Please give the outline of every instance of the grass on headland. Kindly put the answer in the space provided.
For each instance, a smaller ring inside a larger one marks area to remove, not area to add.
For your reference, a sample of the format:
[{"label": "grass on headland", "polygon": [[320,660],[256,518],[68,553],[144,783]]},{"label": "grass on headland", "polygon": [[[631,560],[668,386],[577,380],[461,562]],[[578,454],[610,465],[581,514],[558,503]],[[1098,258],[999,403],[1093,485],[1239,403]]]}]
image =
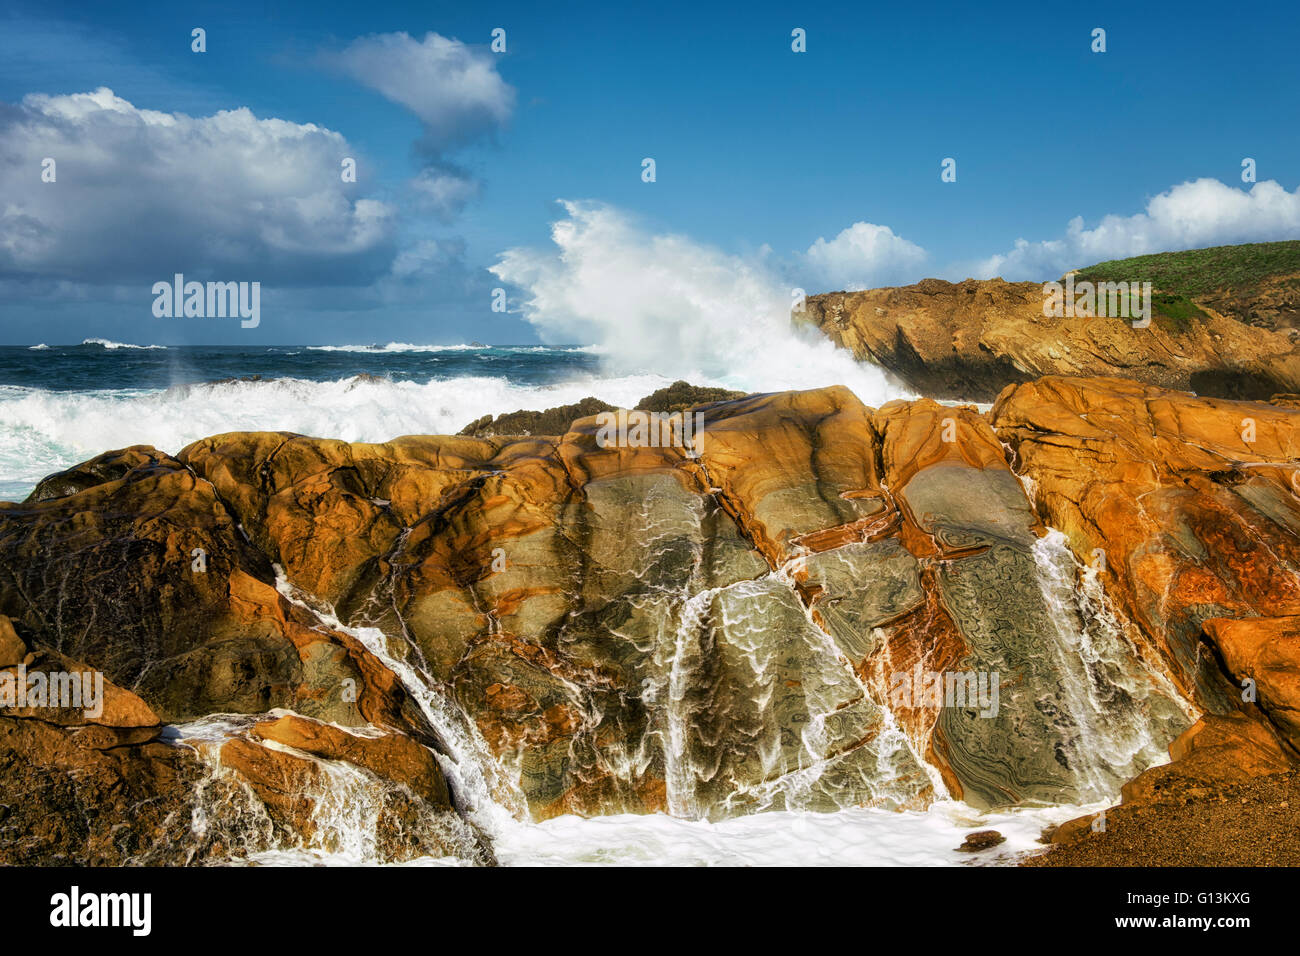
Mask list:
[{"label": "grass on headland", "polygon": [[1300,273],[1300,240],[1222,246],[1141,256],[1104,262],[1081,269],[1075,281],[1151,281],[1157,291],[1185,298],[1198,296],[1221,290],[1233,291],[1251,287],[1272,276]]},{"label": "grass on headland", "polygon": [[1206,316],[1192,299],[1209,294],[1248,291],[1274,276],[1300,274],[1300,240],[1222,246],[1148,255],[1104,262],[1080,270],[1075,281],[1110,282],[1151,282],[1154,288],[1152,318],[1156,326],[1173,333],[1184,333]]}]

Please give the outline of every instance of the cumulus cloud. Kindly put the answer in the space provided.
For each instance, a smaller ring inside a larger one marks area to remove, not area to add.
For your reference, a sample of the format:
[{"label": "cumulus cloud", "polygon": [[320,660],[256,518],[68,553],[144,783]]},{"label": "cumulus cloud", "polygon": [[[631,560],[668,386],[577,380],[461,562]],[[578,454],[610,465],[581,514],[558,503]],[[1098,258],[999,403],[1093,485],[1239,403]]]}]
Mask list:
[{"label": "cumulus cloud", "polygon": [[745,389],[814,387],[839,383],[850,386],[865,401],[878,400],[889,391],[879,370],[858,363],[823,336],[801,334],[791,323],[792,291],[777,265],[762,257],[747,260],[682,236],[647,232],[618,210],[602,203],[563,201],[564,217],[551,226],[552,249],[513,248],[503,253],[490,272],[523,294],[515,308],[548,342],[594,344],[609,367],[624,373],[646,372]]},{"label": "cumulus cloud", "polygon": [[514,108],[515,92],[497,73],[495,55],[430,31],[419,41],[404,32],[359,37],[337,56],[337,62],[346,73],[414,113],[422,121],[433,146],[440,150],[471,140],[506,122]]},{"label": "cumulus cloud", "polygon": [[1300,188],[1291,193],[1274,181],[1259,182],[1247,190],[1230,186],[1210,177],[1179,184],[1149,200],[1144,212],[1129,216],[1107,215],[1092,229],[1085,228],[1083,217],[1071,219],[1062,238],[1044,241],[1017,240],[1012,250],[984,259],[974,267],[973,274],[980,278],[1000,276],[1010,280],[1054,278],[1069,270],[1108,260],[1161,252],[1230,244],[1300,238]]},{"label": "cumulus cloud", "polygon": [[[279,284],[366,282],[386,273],[393,257],[394,209],[379,200],[354,197],[355,187],[340,181],[340,162],[356,153],[339,133],[311,124],[259,118],[244,107],[203,117],[141,109],[102,87],[89,94],[27,96],[18,104],[0,104],[0,278],[98,284],[159,280],[175,271],[230,280],[256,280]],[[55,160],[55,182],[41,182],[44,159]]]},{"label": "cumulus cloud", "polygon": [[898,284],[907,284],[918,280],[928,256],[923,248],[899,236],[886,226],[859,221],[844,229],[833,239],[817,238],[804,255],[804,263],[810,277],[823,289],[856,290]]}]

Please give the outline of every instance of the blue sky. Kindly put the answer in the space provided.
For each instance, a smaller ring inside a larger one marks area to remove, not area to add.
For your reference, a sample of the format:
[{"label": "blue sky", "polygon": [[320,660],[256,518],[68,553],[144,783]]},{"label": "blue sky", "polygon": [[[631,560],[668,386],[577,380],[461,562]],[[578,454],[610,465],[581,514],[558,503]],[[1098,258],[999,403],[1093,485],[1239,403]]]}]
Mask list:
[{"label": "blue sky", "polygon": [[[821,290],[973,275],[1042,280],[1100,259],[1163,248],[1300,237],[1297,5],[1119,4],[894,5],[754,3],[733,7],[664,2],[646,5],[385,3],[322,5],[263,3],[97,5],[17,2],[0,16],[0,343],[75,342],[87,337],[166,343],[522,342],[582,335],[592,300],[617,303],[616,289],[640,286],[637,263],[713,262],[706,298],[727,293],[726,270],[752,272],[766,288]],[[178,271],[192,278],[263,283],[262,318],[256,330],[225,319],[155,319],[150,285]],[[339,155],[358,159],[358,183],[335,182]],[[510,313],[491,311],[494,287],[507,287]],[[40,182],[40,160],[57,159],[57,182]],[[1256,160],[1258,185],[1241,182],[1242,158]],[[807,30],[807,53],[791,52],[792,28]],[[940,182],[943,158],[957,159],[957,182]],[[191,28],[205,28],[207,52],[191,52]],[[1092,28],[1106,29],[1106,53],[1090,51]],[[507,31],[504,55],[488,50],[495,27]],[[140,111],[192,117],[184,129]],[[117,99],[63,100],[108,87]],[[655,158],[656,182],[642,182],[642,158]],[[214,118],[244,107],[241,121]]]}]

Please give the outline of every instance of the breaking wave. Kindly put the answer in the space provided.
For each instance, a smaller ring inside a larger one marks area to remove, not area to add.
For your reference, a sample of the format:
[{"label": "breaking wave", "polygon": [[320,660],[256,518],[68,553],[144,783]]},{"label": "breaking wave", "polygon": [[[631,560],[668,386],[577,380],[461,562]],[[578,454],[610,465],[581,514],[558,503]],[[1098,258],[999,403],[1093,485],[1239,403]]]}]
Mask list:
[{"label": "breaking wave", "polygon": [[613,207],[591,202],[562,202],[566,217],[552,225],[553,249],[514,248],[503,253],[490,272],[524,293],[518,311],[546,342],[589,342],[611,374],[649,368],[670,378],[721,385],[745,391],[768,391],[846,385],[870,406],[907,394],[877,367],[861,364],[816,331],[798,329],[790,320],[795,292],[763,255],[747,260],[680,236],[646,233]]},{"label": "breaking wave", "polygon": [[82,341],[81,346],[99,346],[105,349],[112,350],[124,349],[133,350],[165,350],[167,346],[153,344],[147,345],[140,345],[118,342],[101,338],[87,338]]},{"label": "breaking wave", "polygon": [[661,376],[641,374],[618,377],[584,377],[554,385],[519,385],[501,377],[458,377],[421,383],[363,376],[320,382],[290,378],[183,385],[164,390],[118,389],[73,392],[0,385],[0,501],[23,498],[41,478],[111,449],[146,443],[173,454],[192,441],[218,433],[242,430],[286,431],[350,441],[382,442],[405,434],[454,434],[482,415],[553,407],[593,396],[615,405],[631,405],[671,381]]}]

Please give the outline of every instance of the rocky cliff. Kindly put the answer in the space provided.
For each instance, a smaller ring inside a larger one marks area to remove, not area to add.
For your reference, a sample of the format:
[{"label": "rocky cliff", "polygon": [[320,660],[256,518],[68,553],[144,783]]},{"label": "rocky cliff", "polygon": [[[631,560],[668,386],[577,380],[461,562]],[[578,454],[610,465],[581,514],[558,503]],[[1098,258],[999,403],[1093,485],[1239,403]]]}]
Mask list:
[{"label": "rocky cliff", "polygon": [[1091,315],[1044,317],[1043,283],[968,279],[957,284],[930,278],[911,286],[809,296],[800,320],[810,324],[861,360],[879,364],[917,392],[937,398],[989,402],[1008,384],[1025,383],[1046,375],[1121,376],[1143,384],[1219,397],[1266,400],[1276,393],[1300,392],[1300,333],[1289,322],[1295,292],[1294,277],[1269,278],[1240,293],[1218,290],[1190,300],[1156,296],[1150,326],[1134,327],[1132,319]]},{"label": "rocky cliff", "polygon": [[[557,437],[409,437],[371,445],[259,432],[213,436],[171,455],[143,446],[110,453],[44,481],[26,502],[0,506],[0,666],[100,670],[112,689],[100,717],[32,709],[0,709],[0,851],[5,862],[199,862],[283,845],[330,846],[329,800],[363,790],[376,860],[449,852],[491,861],[471,805],[488,797],[526,817],[662,810],[714,818],[771,808],[920,807],[944,792],[979,807],[1072,802],[1191,785],[1199,762],[1232,781],[1288,770],[1300,741],[1300,409],[1295,403],[1217,400],[1111,378],[1048,378],[1007,387],[989,413],[922,400],[868,408],[844,388],[750,396],[695,407],[705,426],[695,448],[600,442],[600,420],[580,417]],[[1180,761],[1160,768],[1171,744]]]}]

